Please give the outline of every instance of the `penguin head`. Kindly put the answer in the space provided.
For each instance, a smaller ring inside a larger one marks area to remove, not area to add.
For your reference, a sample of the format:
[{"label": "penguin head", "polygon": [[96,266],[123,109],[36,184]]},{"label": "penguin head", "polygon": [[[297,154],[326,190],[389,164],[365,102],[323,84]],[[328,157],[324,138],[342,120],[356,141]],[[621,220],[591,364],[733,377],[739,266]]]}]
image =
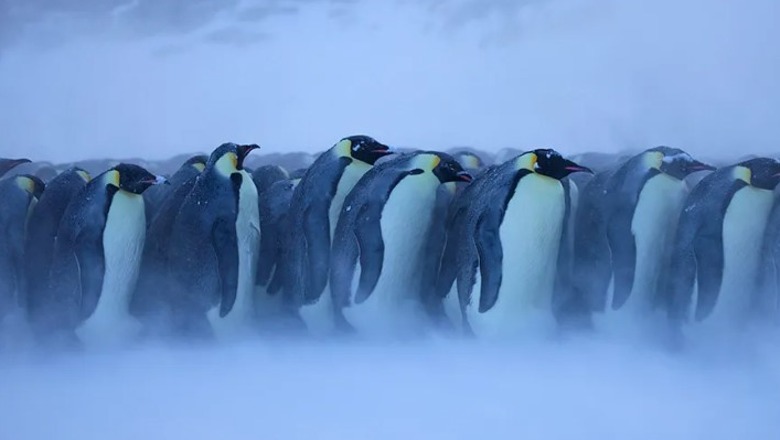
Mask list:
[{"label": "penguin head", "polygon": [[205,168],[208,161],[208,157],[204,155],[197,155],[188,159],[182,166],[190,166],[194,168],[199,172],[202,172]]},{"label": "penguin head", "polygon": [[218,147],[212,152],[207,165],[216,168],[217,171],[226,176],[229,176],[235,172],[243,169],[244,161],[250,152],[260,148],[258,145],[254,144],[241,145],[233,143],[224,143]]},{"label": "penguin head", "polygon": [[108,183],[117,187],[122,190],[136,194],[141,194],[147,189],[153,185],[165,183],[168,184],[168,181],[164,177],[155,175],[151,173],[144,168],[137,165],[125,163],[120,163],[107,172]]},{"label": "penguin head", "polygon": [[423,171],[430,171],[436,176],[441,183],[458,182],[472,182],[472,177],[455,158],[448,154],[440,152],[425,151],[416,156],[416,162],[422,163]]},{"label": "penguin head", "polygon": [[40,198],[45,188],[44,182],[38,177],[33,175],[28,174],[24,174],[15,177],[15,182],[18,187],[23,190],[27,192],[37,199],[41,199]]},{"label": "penguin head", "polygon": [[516,159],[516,166],[519,168],[526,168],[536,173],[558,180],[560,180],[575,172],[581,172],[594,173],[590,169],[565,158],[559,153],[552,149],[537,149],[523,154]]},{"label": "penguin head", "polygon": [[470,152],[462,152],[456,155],[458,160],[465,169],[472,170],[477,170],[483,168],[483,162],[481,158],[475,154]]},{"label": "penguin head", "polygon": [[680,149],[663,146],[659,146],[648,150],[644,154],[645,161],[651,168],[655,168],[666,174],[680,180],[684,180],[690,174],[701,171],[713,171],[717,168],[694,159],[687,153]]},{"label": "penguin head", "polygon": [[343,157],[350,157],[373,166],[377,160],[391,153],[389,147],[379,142],[373,138],[365,135],[354,135],[341,139],[334,147],[337,155]]},{"label": "penguin head", "polygon": [[6,159],[0,158],[0,178],[4,175],[9,171],[15,167],[22,164],[32,162],[28,159]]},{"label": "penguin head", "polygon": [[83,169],[78,167],[74,167],[73,170],[77,175],[83,179],[85,183],[89,183],[91,181],[92,177],[87,171]]},{"label": "penguin head", "polygon": [[774,159],[768,158],[756,158],[738,163],[734,168],[735,177],[754,187],[769,190],[773,190],[780,182],[780,162]]}]

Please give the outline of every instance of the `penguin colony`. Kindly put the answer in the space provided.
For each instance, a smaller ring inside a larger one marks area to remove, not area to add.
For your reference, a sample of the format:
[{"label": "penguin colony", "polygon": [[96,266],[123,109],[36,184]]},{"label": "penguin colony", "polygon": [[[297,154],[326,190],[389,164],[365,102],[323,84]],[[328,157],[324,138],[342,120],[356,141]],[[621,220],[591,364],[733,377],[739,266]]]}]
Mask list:
[{"label": "penguin colony", "polygon": [[776,322],[780,305],[780,208],[773,193],[780,180],[780,161],[758,157],[718,168],[699,161],[680,149],[659,146],[629,157],[572,160],[549,148],[504,154],[504,161],[487,166],[473,152],[396,151],[369,136],[357,135],[343,138],[304,169],[291,172],[278,165],[245,168],[246,158],[259,146],[224,143],[207,156],[193,156],[166,178],[137,165],[122,162],[95,176],[74,166],[44,181],[32,174],[11,175],[11,169],[31,161],[0,158],[0,233],[0,331],[9,333],[9,316],[20,316],[33,341],[44,346],[120,346],[157,338],[227,340],[261,334],[403,339],[437,335],[459,335],[481,339],[509,339],[570,329],[590,329],[613,325],[649,332],[662,329],[675,339],[700,331],[733,333],[756,324]]}]

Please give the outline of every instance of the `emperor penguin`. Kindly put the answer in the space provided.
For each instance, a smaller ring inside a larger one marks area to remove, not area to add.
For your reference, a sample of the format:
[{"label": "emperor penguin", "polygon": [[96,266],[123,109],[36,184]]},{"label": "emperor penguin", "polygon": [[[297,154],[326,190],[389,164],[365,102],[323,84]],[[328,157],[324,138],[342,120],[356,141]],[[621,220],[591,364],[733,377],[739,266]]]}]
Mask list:
[{"label": "emperor penguin", "polygon": [[20,175],[0,181],[0,247],[0,323],[9,315],[19,310],[24,303],[24,297],[26,290],[24,272],[25,257],[24,246],[28,220],[44,190],[44,183],[37,177],[30,175]]},{"label": "emperor penguin", "polygon": [[694,333],[703,332],[715,337],[724,336],[749,325],[754,317],[762,246],[774,199],[773,191],[780,181],[780,161],[768,158],[756,158],[722,168],[705,177],[691,192],[686,199],[678,224],[665,282],[660,293],[666,295],[669,315],[675,336],[681,338],[685,324],[689,324],[689,330]]},{"label": "emperor penguin", "polygon": [[[466,233],[464,229],[467,222],[467,212],[470,206],[474,205],[484,190],[483,187],[493,180],[484,176],[494,172],[499,168],[496,166],[491,166],[476,172],[475,180],[456,193],[447,209],[443,227],[443,249],[435,267],[436,278],[432,296],[426,297],[426,304],[428,311],[435,323],[451,327],[459,333],[463,330],[457,290],[455,282],[458,275],[458,257],[461,252],[463,239]],[[445,313],[444,307],[450,307]],[[446,301],[447,297],[451,301]]]},{"label": "emperor penguin", "polygon": [[[266,176],[261,179],[254,179],[259,191],[263,188],[259,198],[259,209],[261,221],[261,238],[256,279],[256,295],[258,319],[263,330],[271,331],[279,330],[281,325],[285,323],[294,316],[284,302],[285,297],[281,292],[285,282],[283,263],[284,248],[287,237],[287,216],[293,193],[298,181],[291,180],[282,167],[268,167]],[[299,319],[295,319],[299,329],[302,327]]]},{"label": "emperor penguin", "polygon": [[420,290],[426,256],[426,236],[434,216],[437,188],[442,184],[459,181],[469,182],[472,178],[455,159],[444,153],[423,151],[400,155],[379,165],[365,174],[345,200],[335,231],[332,251],[331,292],[338,316],[348,328],[368,337],[405,337],[420,334],[426,330],[426,317]]},{"label": "emperor penguin", "polygon": [[261,236],[256,187],[250,175],[243,168],[244,161],[250,152],[260,147],[256,145],[240,145],[225,142],[213,151],[205,169],[197,178],[191,191],[184,200],[172,224],[165,257],[171,284],[169,294],[177,332],[196,336],[215,337],[220,340],[240,338],[255,332],[254,292],[258,250]]},{"label": "emperor penguin", "polygon": [[60,173],[47,183],[43,192],[28,220],[24,249],[26,289],[25,308],[37,307],[39,298],[45,298],[48,285],[48,276],[50,271],[58,228],[67,207],[71,201],[86,185],[92,179],[88,172],[78,167],[71,167]]},{"label": "emperor penguin", "polygon": [[[591,311],[605,313],[607,318],[618,311],[624,312],[624,324],[636,324],[656,307],[658,283],[669,254],[682,205],[689,191],[685,180],[692,172],[713,171],[714,167],[694,159],[688,153],[676,148],[660,146],[645,151],[631,158],[607,176],[606,180],[594,179],[589,184],[600,189],[586,192],[583,204],[587,208],[578,214],[582,221],[575,223],[575,236],[579,236],[577,255],[575,280],[598,279],[602,281],[576,283],[579,293],[589,302]],[[598,258],[590,257],[595,251],[609,258],[609,264],[602,264]],[[606,288],[611,278],[613,282],[613,289]],[[583,291],[592,286],[593,291]]]},{"label": "emperor penguin", "polygon": [[458,261],[458,298],[464,331],[480,338],[514,338],[538,331],[547,332],[554,330],[556,325],[554,287],[556,282],[560,249],[566,240],[565,234],[569,204],[566,185],[560,180],[575,172],[591,172],[589,169],[563,157],[557,151],[550,149],[537,149],[522,154],[480,177],[487,180],[479,185],[479,193],[466,211],[466,224],[462,226],[463,236]]},{"label": "emperor penguin", "polygon": [[0,177],[4,176],[8,172],[12,169],[20,165],[27,163],[31,163],[30,159],[14,159],[0,158]]},{"label": "emperor penguin", "polygon": [[[131,314],[141,322],[143,327],[143,336],[147,338],[171,336],[175,330],[174,313],[175,303],[168,266],[169,246],[174,222],[184,201],[194,187],[205,167],[200,172],[196,171],[201,169],[199,156],[195,156],[183,164],[177,173],[172,176],[177,182],[171,185],[170,189],[162,192],[162,196],[147,228],[146,237],[138,279],[130,304]],[[186,180],[181,180],[186,175]]]},{"label": "emperor penguin", "polygon": [[45,298],[35,298],[39,304],[29,311],[34,330],[49,343],[51,337],[62,342],[73,342],[73,337],[85,347],[111,348],[134,342],[140,329],[137,322],[129,315],[128,306],[138,275],[146,228],[143,192],[153,185],[164,183],[166,179],[152,174],[142,167],[132,164],[120,163],[90,181],[68,204],[58,228]]},{"label": "emperor penguin", "polygon": [[333,333],[336,328],[330,294],[327,290],[330,262],[331,242],[343,201],[363,175],[381,158],[390,153],[389,147],[368,136],[354,135],[342,139],[315,160],[295,187],[289,209],[285,262],[287,273],[285,290],[286,300],[297,312],[311,334],[318,336],[326,336]]},{"label": "emperor penguin", "polygon": [[143,195],[145,201],[146,209],[147,226],[149,225],[167,196],[193,177],[199,175],[205,168],[208,157],[204,155],[195,155],[186,160],[176,172],[168,178],[169,185],[159,185],[148,189]]}]

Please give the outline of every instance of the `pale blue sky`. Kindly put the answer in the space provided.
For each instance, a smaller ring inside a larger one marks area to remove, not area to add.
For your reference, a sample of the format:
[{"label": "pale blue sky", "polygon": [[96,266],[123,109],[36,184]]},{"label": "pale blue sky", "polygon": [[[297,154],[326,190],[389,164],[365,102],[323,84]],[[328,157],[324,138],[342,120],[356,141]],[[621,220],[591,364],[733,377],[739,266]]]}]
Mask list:
[{"label": "pale blue sky", "polygon": [[780,90],[779,5],[775,0],[724,1],[508,0],[236,1],[96,1],[78,3],[78,10],[66,2],[10,0],[0,14],[0,155],[60,160],[100,156],[157,158],[188,151],[207,150],[224,141],[257,142],[268,152],[325,149],[343,135],[365,132],[393,145],[438,148],[468,144],[484,148],[552,146],[566,153],[588,150],[611,151],[663,143],[686,148],[695,153],[723,153],[734,157],[750,152],[780,152]]}]

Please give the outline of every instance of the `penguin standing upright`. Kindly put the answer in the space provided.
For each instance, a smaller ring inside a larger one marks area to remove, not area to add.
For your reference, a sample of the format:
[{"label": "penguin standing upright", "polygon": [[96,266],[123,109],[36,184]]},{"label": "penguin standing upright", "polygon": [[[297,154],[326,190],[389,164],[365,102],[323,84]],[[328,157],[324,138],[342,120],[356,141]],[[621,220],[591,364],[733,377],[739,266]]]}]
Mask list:
[{"label": "penguin standing upright", "polygon": [[287,253],[284,257],[287,272],[285,294],[293,308],[299,307],[299,313],[309,331],[317,335],[325,335],[333,332],[335,325],[331,296],[327,290],[330,263],[331,241],[344,199],[361,177],[381,158],[390,153],[389,148],[368,136],[358,135],[344,138],[318,158],[307,170],[294,191],[289,210]]},{"label": "penguin standing upright", "polygon": [[484,191],[482,187],[493,180],[483,176],[495,172],[498,167],[492,166],[480,171],[473,181],[456,194],[449,206],[444,221],[444,246],[436,270],[436,283],[433,296],[428,298],[427,307],[429,312],[435,321],[445,324],[449,323],[458,331],[462,330],[461,309],[455,282],[458,275],[458,257],[461,252],[467,219],[467,214],[469,207],[477,203],[478,199]]},{"label": "penguin standing upright", "polygon": [[[590,200],[582,200],[588,210],[602,210],[601,216],[597,212],[585,211],[579,214],[583,221],[576,224],[575,236],[582,237],[576,244],[582,247],[574,252],[581,257],[576,261],[576,280],[597,279],[602,281],[577,283],[578,293],[591,304],[591,310],[596,312],[627,311],[632,312],[625,318],[636,324],[636,314],[646,314],[655,307],[659,279],[670,249],[679,215],[688,190],[684,180],[691,172],[710,171],[715,168],[694,159],[682,150],[668,147],[654,147],[634,156],[611,173],[605,181],[594,179],[589,184],[603,189],[584,193]],[[598,258],[590,258],[590,254],[597,251],[610,258],[611,264],[601,264]],[[611,294],[606,287],[610,278],[614,276],[614,287]],[[589,287],[593,287],[593,291],[584,291]],[[593,219],[600,223],[594,226]]]},{"label": "penguin standing upright", "polygon": [[478,337],[497,338],[518,336],[533,328],[550,331],[555,324],[555,316],[553,291],[557,276],[559,253],[565,238],[568,210],[567,186],[560,181],[571,173],[590,170],[562,157],[558,152],[550,149],[536,149],[522,154],[479,178],[488,180],[479,185],[480,191],[466,213],[467,218],[458,263],[458,293],[465,326]]},{"label": "penguin standing upright", "polygon": [[40,298],[45,298],[48,285],[48,277],[51,267],[57,231],[66,209],[71,201],[86,185],[92,178],[86,171],[77,167],[71,167],[59,174],[47,183],[44,192],[36,204],[28,221],[25,245],[25,272],[26,286],[25,308],[36,307]]},{"label": "penguin standing upright", "polygon": [[192,190],[200,173],[200,156],[195,156],[184,163],[172,177],[175,181],[168,190],[157,192],[163,195],[147,228],[147,239],[144,247],[140,271],[130,306],[131,314],[143,324],[145,337],[162,336],[170,335],[173,330],[173,313],[172,288],[168,270],[168,249],[174,222],[183,202]]},{"label": "penguin standing upright", "polygon": [[756,301],[762,244],[774,200],[773,190],[780,182],[780,162],[767,158],[756,158],[717,170],[700,181],[687,198],[678,224],[667,275],[660,293],[666,295],[670,318],[678,337],[683,324],[689,323],[717,334],[721,331],[730,332],[750,322]]},{"label": "penguin standing upright", "polygon": [[70,339],[75,336],[86,346],[115,346],[130,342],[137,336],[138,324],[129,314],[128,306],[137,278],[146,230],[145,211],[142,193],[151,186],[165,182],[164,178],[152,174],[143,168],[132,164],[120,163],[92,180],[71,200],[64,213],[56,237],[46,296],[34,299],[38,304],[30,310],[31,321],[39,336],[47,340],[51,337]]},{"label": "penguin standing upright", "polygon": [[296,183],[289,179],[289,175],[285,169],[279,166],[268,165],[258,168],[253,174],[253,178],[258,190],[258,205],[260,217],[261,241],[259,251],[255,293],[256,309],[261,326],[265,329],[275,329],[281,317],[285,317],[283,300],[283,296],[280,292],[283,278],[282,269],[282,258],[284,246],[286,218],[292,196]]},{"label": "penguin standing upright", "polygon": [[26,291],[24,272],[25,255],[24,246],[28,220],[44,189],[44,183],[37,177],[30,175],[20,175],[0,181],[0,240],[0,323],[4,318],[25,304],[23,297]]},{"label": "penguin standing upright", "polygon": [[332,268],[330,277],[331,291],[335,305],[345,323],[360,334],[384,337],[406,336],[425,330],[425,317],[423,299],[420,290],[423,275],[427,235],[434,216],[437,189],[443,182],[470,181],[471,177],[455,159],[444,153],[418,152],[401,155],[370,170],[358,183],[345,200],[334,235]]},{"label": "penguin standing upright", "polygon": [[255,318],[253,297],[260,235],[257,190],[251,177],[242,167],[248,153],[260,147],[256,145],[238,145],[234,143],[224,143],[211,154],[205,169],[183,202],[173,222],[165,256],[169,272],[170,288],[168,300],[174,313],[176,332],[202,336],[215,336],[220,339],[238,337],[254,330]]},{"label": "penguin standing upright", "polygon": [[12,169],[20,165],[27,163],[31,163],[30,159],[14,159],[0,158],[0,177],[4,176],[8,172]]},{"label": "penguin standing upright", "polygon": [[180,186],[195,176],[199,175],[205,168],[208,157],[204,155],[197,155],[186,160],[176,172],[168,179],[169,185],[161,185],[150,188],[144,192],[143,196],[145,201],[146,211],[147,225],[151,224],[152,220],[159,210],[166,197]]}]

